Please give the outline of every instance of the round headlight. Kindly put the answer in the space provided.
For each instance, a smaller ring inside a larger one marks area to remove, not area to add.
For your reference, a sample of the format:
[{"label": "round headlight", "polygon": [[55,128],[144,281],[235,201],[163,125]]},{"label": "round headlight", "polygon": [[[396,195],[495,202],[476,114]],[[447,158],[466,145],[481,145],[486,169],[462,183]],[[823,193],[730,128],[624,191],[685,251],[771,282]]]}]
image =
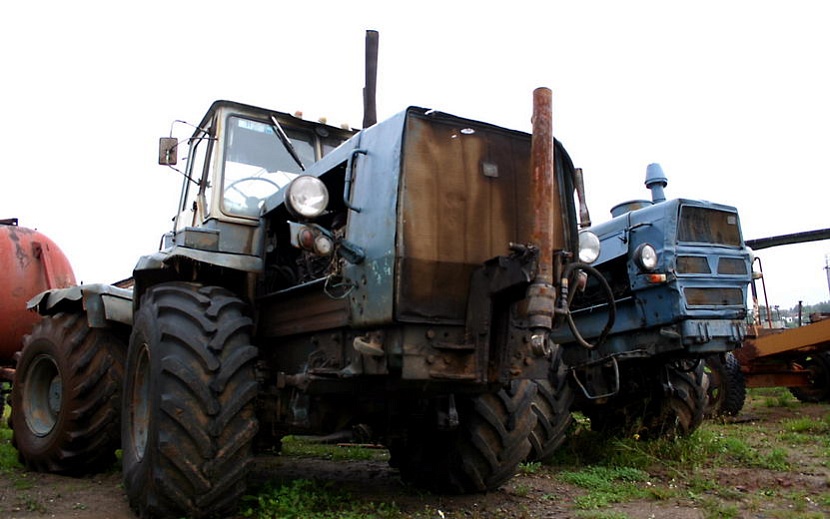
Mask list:
[{"label": "round headlight", "polygon": [[286,205],[292,216],[299,218],[312,219],[318,216],[324,212],[327,206],[329,197],[327,189],[323,182],[315,177],[307,175],[303,175],[296,178],[288,185],[285,197]]},{"label": "round headlight", "polygon": [[579,261],[583,263],[590,264],[597,260],[600,254],[601,249],[600,240],[593,232],[587,231],[583,231],[579,233]]},{"label": "round headlight", "polygon": [[634,259],[640,269],[644,271],[652,271],[657,267],[658,259],[657,253],[654,247],[646,243],[637,247],[634,254]]}]

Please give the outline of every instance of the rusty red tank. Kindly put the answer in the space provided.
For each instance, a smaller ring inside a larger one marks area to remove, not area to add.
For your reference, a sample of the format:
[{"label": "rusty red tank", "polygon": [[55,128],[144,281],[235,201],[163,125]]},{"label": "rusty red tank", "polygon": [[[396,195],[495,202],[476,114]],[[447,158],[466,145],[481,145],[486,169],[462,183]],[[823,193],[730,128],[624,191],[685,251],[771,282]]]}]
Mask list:
[{"label": "rusty red tank", "polygon": [[39,315],[26,309],[27,301],[42,291],[53,288],[65,288],[76,283],[71,265],[61,249],[50,239],[38,231],[18,226],[17,219],[0,220],[0,365],[8,365],[12,363],[13,355],[22,348],[22,339],[39,319]]}]

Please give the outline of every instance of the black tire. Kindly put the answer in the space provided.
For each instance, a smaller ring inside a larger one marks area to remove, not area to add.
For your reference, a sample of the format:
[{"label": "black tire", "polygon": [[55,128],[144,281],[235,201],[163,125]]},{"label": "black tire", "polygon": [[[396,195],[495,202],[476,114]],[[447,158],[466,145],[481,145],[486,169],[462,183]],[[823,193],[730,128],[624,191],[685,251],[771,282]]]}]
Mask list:
[{"label": "black tire", "polygon": [[404,481],[420,488],[439,493],[462,494],[495,490],[513,476],[530,451],[529,436],[535,425],[536,417],[531,407],[536,385],[528,380],[514,381],[507,390],[473,397],[456,396],[459,423],[455,428],[448,431],[439,430],[431,424],[413,423],[405,440],[390,449]]},{"label": "black tire", "polygon": [[793,387],[789,388],[791,394],[800,401],[806,403],[817,403],[830,401],[830,353],[826,352],[815,352],[797,361],[796,367],[810,371],[810,385],[803,387]]},{"label": "black tire", "polygon": [[258,351],[251,344],[252,322],[242,301],[224,289],[179,283],[167,283],[149,288],[136,315],[127,358],[122,423],[122,438],[124,483],[131,507],[142,517],[226,517],[245,490],[245,475],[253,458],[252,445],[257,429],[253,403],[257,390],[254,367]]},{"label": "black tire", "polygon": [[107,330],[88,328],[85,314],[59,314],[39,321],[24,339],[24,346],[17,364],[12,392],[12,412],[10,421],[13,431],[12,441],[18,451],[21,462],[30,470],[75,475],[94,473],[110,468],[115,463],[115,451],[119,447],[121,394],[126,344]]},{"label": "black tire", "polygon": [[735,416],[741,411],[745,403],[746,395],[746,385],[744,376],[741,371],[738,359],[731,353],[726,353],[722,360],[720,355],[709,356],[706,361],[706,371],[709,378],[709,383],[707,391],[707,402],[705,414],[710,417],[725,416]]},{"label": "black tire", "polygon": [[699,362],[695,367],[686,369],[672,365],[661,366],[663,377],[654,377],[650,385],[650,393],[645,395],[638,393],[623,393],[614,397],[608,404],[589,406],[584,410],[585,415],[590,418],[592,429],[603,433],[624,437],[635,437],[643,439],[673,438],[691,435],[702,423],[707,399],[708,377],[704,374],[703,362]]},{"label": "black tire", "polygon": [[647,438],[671,438],[689,436],[702,424],[707,400],[708,378],[704,371],[704,364],[701,360],[693,369],[687,369],[670,365],[665,366],[669,391],[661,391],[661,396],[653,400],[647,410],[640,436]]},{"label": "black tire", "polygon": [[565,379],[568,373],[563,370],[552,382],[545,380],[539,380],[535,381],[537,388],[531,407],[537,419],[536,424],[529,437],[531,449],[526,461],[532,462],[548,460],[567,438],[567,434],[573,422],[573,418],[570,410],[574,397],[572,390]]}]

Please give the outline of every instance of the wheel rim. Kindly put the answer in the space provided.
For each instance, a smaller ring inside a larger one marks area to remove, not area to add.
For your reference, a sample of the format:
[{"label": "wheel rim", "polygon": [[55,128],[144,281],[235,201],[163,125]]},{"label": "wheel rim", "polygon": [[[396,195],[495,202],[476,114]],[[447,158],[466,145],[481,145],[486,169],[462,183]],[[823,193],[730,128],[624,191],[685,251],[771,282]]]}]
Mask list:
[{"label": "wheel rim", "polygon": [[143,459],[146,450],[148,439],[149,415],[149,352],[146,343],[141,345],[141,350],[137,358],[135,372],[133,380],[131,399],[131,429],[132,441],[138,460]]},{"label": "wheel rim", "polygon": [[47,355],[38,355],[31,363],[24,385],[23,412],[27,426],[36,435],[40,437],[48,435],[54,428],[59,418],[62,401],[62,381],[58,367],[53,358]]},{"label": "wheel rim", "polygon": [[707,391],[707,403],[706,407],[709,412],[718,412],[723,396],[722,388],[723,378],[721,373],[718,369],[714,369],[705,364],[704,371],[709,380],[709,385]]}]

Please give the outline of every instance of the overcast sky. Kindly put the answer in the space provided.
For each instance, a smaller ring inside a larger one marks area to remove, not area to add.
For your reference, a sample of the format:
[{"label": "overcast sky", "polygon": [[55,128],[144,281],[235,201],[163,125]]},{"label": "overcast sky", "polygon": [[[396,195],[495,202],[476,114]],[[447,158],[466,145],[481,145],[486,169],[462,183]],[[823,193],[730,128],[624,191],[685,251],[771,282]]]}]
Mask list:
[{"label": "overcast sky", "polygon": [[[365,30],[380,32],[378,114],[380,120],[414,104],[529,132],[533,88],[544,86],[553,90],[554,132],[584,172],[593,221],[607,220],[610,207],[624,200],[650,197],[643,184],[647,164],[658,161],[669,178],[666,196],[705,199],[738,207],[746,239],[827,228],[830,157],[830,76],[827,68],[830,45],[830,5],[822,1],[672,1],[354,2],[288,2],[206,1],[78,2],[4,2],[0,10],[0,85],[7,115],[0,129],[4,181],[0,193],[0,218],[14,217],[52,238],[67,255],[80,282],[112,282],[130,276],[138,257],[158,249],[160,235],[169,230],[179,194],[180,176],[156,164],[158,138],[168,134],[174,118],[197,123],[213,99],[229,99],[289,112],[300,110],[309,118],[326,117],[330,124],[361,126]],[[760,251],[770,303],[785,308],[830,300],[825,267],[830,241]]]}]

